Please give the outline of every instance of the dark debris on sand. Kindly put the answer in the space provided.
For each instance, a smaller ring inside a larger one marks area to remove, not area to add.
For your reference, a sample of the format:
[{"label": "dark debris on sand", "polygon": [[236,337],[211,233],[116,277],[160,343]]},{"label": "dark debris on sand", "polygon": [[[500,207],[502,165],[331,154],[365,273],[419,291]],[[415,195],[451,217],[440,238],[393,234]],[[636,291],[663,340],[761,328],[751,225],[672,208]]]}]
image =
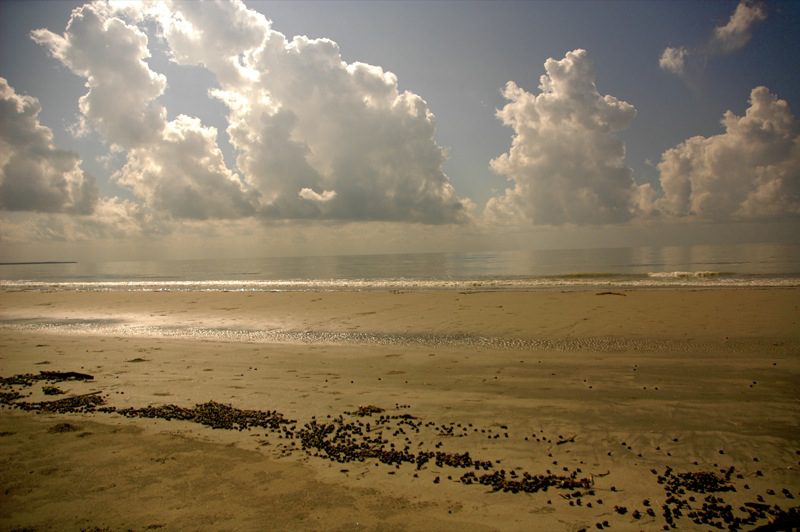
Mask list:
[{"label": "dark debris on sand", "polygon": [[116,409],[112,407],[103,407],[102,412],[115,412],[126,417],[155,418],[170,420],[179,420],[190,421],[216,429],[237,430],[247,430],[255,427],[273,430],[277,430],[286,425],[294,424],[294,421],[284,418],[282,414],[275,411],[241,410],[225,404],[209,401],[190,408],[181,407],[174,405],[150,406],[142,408],[136,408]]},{"label": "dark debris on sand", "polygon": [[[357,410],[321,421],[314,418],[301,426],[276,411],[246,410],[211,401],[188,408],[169,404],[165,405],[118,409],[107,405],[100,391],[51,401],[27,402],[19,387],[29,387],[38,382],[89,381],[95,377],[83,373],[51,371],[0,378],[0,405],[27,411],[54,413],[116,413],[126,417],[189,421],[216,429],[237,430],[264,429],[290,441],[291,449],[338,463],[373,461],[398,468],[406,464],[419,471],[434,463],[437,468],[468,470],[458,475],[438,474],[432,482],[439,485],[444,478],[466,485],[486,486],[492,492],[533,493],[555,489],[568,492],[560,496],[572,506],[591,508],[604,502],[595,494],[594,477],[583,477],[580,470],[563,467],[561,473],[536,474],[514,468],[498,469],[498,461],[476,459],[468,453],[439,451],[442,441],[426,447],[420,440],[412,451],[411,435],[420,435],[421,430],[428,429],[438,436],[462,436],[479,429],[470,424],[425,422],[410,414],[387,414],[384,409],[373,405],[360,406]],[[732,531],[743,530],[775,531],[800,528],[800,506],[785,510],[776,504],[767,504],[761,495],[735,508],[724,499],[725,494],[736,491],[735,480],[744,477],[732,466],[718,471],[676,471],[668,466],[661,475],[653,468],[653,473],[664,490],[664,499],[659,512],[658,502],[645,499],[641,508],[613,507],[614,513],[627,524],[643,519],[657,519],[660,512],[666,530],[686,528],[688,519],[699,527]],[[78,429],[67,422],[51,427],[50,432],[67,432]],[[575,436],[558,438],[556,445],[575,441]],[[612,526],[607,520],[594,524],[601,530]],[[785,488],[782,493],[786,499],[793,499],[794,495]],[[492,433],[491,429],[481,429],[481,433]],[[773,496],[777,490],[767,490]]]},{"label": "dark debris on sand", "polygon": [[535,493],[541,491],[546,491],[550,488],[565,490],[588,489],[593,485],[590,478],[577,478],[577,473],[573,471],[570,475],[538,474],[534,475],[524,471],[521,475],[517,474],[511,479],[504,469],[488,474],[477,475],[473,472],[468,472],[461,477],[461,481],[466,484],[476,483],[489,486],[494,491],[500,491],[514,493]]},{"label": "dark debris on sand", "polygon": [[59,433],[74,432],[80,430],[80,427],[77,426],[70,423],[58,423],[50,428],[47,432],[54,433]]},{"label": "dark debris on sand", "polygon": [[347,414],[354,415],[360,417],[371,416],[372,414],[376,414],[383,413],[384,409],[374,405],[364,405],[359,407],[356,411],[352,412],[346,412]]},{"label": "dark debris on sand", "polygon": [[94,412],[97,407],[103,405],[105,401],[98,391],[94,393],[81,395],[52,401],[30,402],[16,401],[10,405],[14,407],[26,411],[36,411],[50,413],[89,413]]},{"label": "dark debris on sand", "polygon": [[[768,520],[771,524],[793,522],[795,528],[800,527],[800,506],[784,510],[779,505],[770,505],[759,502],[746,502],[737,508],[724,499],[721,493],[737,491],[732,482],[736,469],[733,465],[726,469],[721,469],[718,473],[711,471],[698,471],[676,472],[669,466],[656,480],[664,487],[666,499],[662,507],[662,514],[669,528],[679,528],[676,520],[685,516],[697,525],[732,531],[750,529],[760,521]],[[701,503],[690,493],[703,494]],[[782,528],[766,528],[762,527],[758,530],[785,530]]]},{"label": "dark debris on sand", "polygon": [[[39,411],[51,413],[84,413],[94,411],[96,407],[103,404],[104,400],[98,392],[75,396],[52,401],[32,402],[20,401],[24,396],[16,387],[31,387],[34,383],[43,382],[51,384],[70,381],[90,381],[94,379],[92,375],[76,372],[42,371],[37,374],[21,374],[8,377],[0,377],[0,404],[27,411]],[[58,387],[47,385],[42,388],[45,395],[53,395],[64,394]]]},{"label": "dark debris on sand", "polygon": [[15,385],[26,386],[31,386],[34,382],[45,381],[53,383],[68,381],[86,381],[95,379],[92,375],[76,372],[46,371],[42,371],[38,374],[22,374],[9,377],[0,377],[0,387],[6,387]]}]

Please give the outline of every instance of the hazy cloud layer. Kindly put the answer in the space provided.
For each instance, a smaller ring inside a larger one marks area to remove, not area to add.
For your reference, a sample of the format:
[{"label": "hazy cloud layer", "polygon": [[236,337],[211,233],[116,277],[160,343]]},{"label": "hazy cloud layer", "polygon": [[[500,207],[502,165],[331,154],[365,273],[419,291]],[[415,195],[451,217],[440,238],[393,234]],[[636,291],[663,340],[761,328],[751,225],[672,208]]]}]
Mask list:
[{"label": "hazy cloud layer", "polygon": [[800,214],[800,128],[786,101],[779,99],[765,87],[757,87],[751,91],[750,104],[743,117],[728,111],[721,120],[726,132],[710,137],[696,136],[665,152],[658,165],[663,196],[658,198],[649,186],[643,187],[640,205],[644,211],[655,211],[674,216],[693,216],[715,220],[772,218]]},{"label": "hazy cloud layer", "polygon": [[633,173],[625,164],[625,147],[615,134],[629,126],[637,111],[633,106],[610,95],[601,95],[596,88],[593,68],[585,50],[573,50],[560,60],[548,59],[545,64],[546,73],[540,77],[539,94],[529,93],[511,81],[506,85],[504,96],[510,102],[496,114],[514,133],[510,150],[492,161],[491,166],[494,171],[507,177],[513,184],[504,195],[490,199],[486,208],[488,218],[499,220],[523,216],[535,224],[583,224],[624,222],[632,216]]},{"label": "hazy cloud layer", "polygon": [[229,137],[238,154],[237,166],[249,186],[260,193],[258,212],[263,217],[285,219],[387,220],[438,223],[464,221],[467,203],[458,198],[442,168],[446,154],[434,139],[434,117],[419,95],[399,90],[396,76],[374,65],[343,62],[337,43],[327,39],[310,39],[300,35],[290,40],[272,28],[265,17],[236,1],[205,4],[190,2],[173,3],[169,11],[160,8],[155,12],[175,60],[181,64],[203,65],[215,74],[222,88],[212,93],[229,107]]},{"label": "hazy cloud layer", "polygon": [[0,213],[0,225],[2,241],[8,243],[19,243],[44,240],[70,243],[78,241],[119,240],[121,247],[131,246],[126,239],[159,236],[164,236],[181,227],[163,218],[150,209],[144,208],[140,202],[114,198],[99,198],[92,213],[81,216],[76,216],[66,213],[25,213],[4,211]]},{"label": "hazy cloud layer", "polygon": [[78,154],[59,149],[54,144],[51,130],[39,122],[40,105],[36,98],[17,94],[4,78],[0,78],[0,208],[13,211],[67,212],[86,215],[92,211],[97,199],[97,190],[94,179],[82,171]]},{"label": "hazy cloud layer", "polygon": [[753,27],[767,18],[766,11],[761,3],[741,0],[726,24],[715,27],[707,42],[695,47],[682,46],[665,48],[659,59],[659,66],[663,69],[681,77],[691,77],[704,67],[709,58],[718,55],[728,54],[744,47],[751,38]]}]

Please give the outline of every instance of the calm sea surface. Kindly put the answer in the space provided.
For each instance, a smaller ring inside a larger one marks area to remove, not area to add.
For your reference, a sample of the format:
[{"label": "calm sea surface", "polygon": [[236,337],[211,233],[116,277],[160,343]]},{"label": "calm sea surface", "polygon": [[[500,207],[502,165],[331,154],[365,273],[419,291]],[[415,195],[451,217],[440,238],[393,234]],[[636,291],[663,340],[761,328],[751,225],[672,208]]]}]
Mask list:
[{"label": "calm sea surface", "polygon": [[475,253],[443,253],[242,259],[177,260],[114,262],[80,262],[69,264],[0,264],[0,288],[7,290],[207,290],[211,291],[342,290],[418,290],[463,289],[502,290],[680,287],[699,287],[800,286],[800,245],[757,244],[753,245],[627,248]]}]

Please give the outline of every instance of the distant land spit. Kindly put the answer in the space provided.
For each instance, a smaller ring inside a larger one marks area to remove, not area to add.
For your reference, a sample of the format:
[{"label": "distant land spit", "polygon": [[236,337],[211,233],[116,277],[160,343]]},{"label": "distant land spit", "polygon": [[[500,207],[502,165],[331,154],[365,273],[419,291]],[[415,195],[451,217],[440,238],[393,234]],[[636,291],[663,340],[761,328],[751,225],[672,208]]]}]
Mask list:
[{"label": "distant land spit", "polygon": [[78,261],[33,261],[29,262],[0,262],[0,266],[26,265],[39,265],[62,264],[76,264]]}]

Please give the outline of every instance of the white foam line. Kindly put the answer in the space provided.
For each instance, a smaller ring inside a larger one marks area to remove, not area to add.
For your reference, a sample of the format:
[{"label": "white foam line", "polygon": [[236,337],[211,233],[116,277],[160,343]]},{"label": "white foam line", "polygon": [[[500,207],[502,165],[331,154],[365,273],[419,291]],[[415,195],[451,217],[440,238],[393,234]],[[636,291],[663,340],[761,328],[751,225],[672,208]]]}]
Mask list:
[{"label": "white foam line", "polygon": [[636,288],[703,287],[800,287],[800,277],[754,277],[724,276],[718,272],[705,272],[653,272],[637,278],[608,279],[598,278],[553,277],[506,280],[502,279],[486,280],[418,280],[398,279],[376,280],[341,280],[337,279],[257,281],[218,280],[210,281],[131,281],[55,282],[6,280],[0,282],[0,289],[8,291],[166,291],[188,292],[193,291],[223,292],[228,291],[372,291],[399,290],[414,291],[437,290],[526,290],[571,288],[582,289],[605,288]]}]

